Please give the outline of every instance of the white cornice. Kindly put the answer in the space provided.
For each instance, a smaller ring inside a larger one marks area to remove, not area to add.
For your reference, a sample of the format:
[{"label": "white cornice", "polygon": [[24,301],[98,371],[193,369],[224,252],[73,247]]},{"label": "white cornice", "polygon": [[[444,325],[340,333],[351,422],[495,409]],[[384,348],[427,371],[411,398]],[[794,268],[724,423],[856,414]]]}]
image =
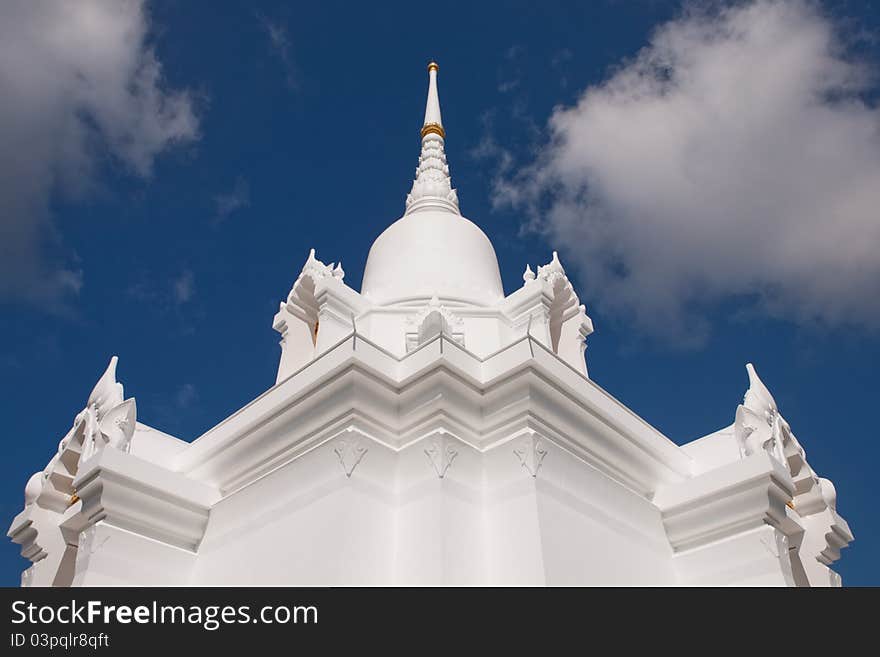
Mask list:
[{"label": "white cornice", "polygon": [[39,543],[39,531],[34,521],[34,515],[43,511],[32,503],[14,518],[6,535],[15,543],[21,546],[21,556],[33,562],[37,562],[47,556],[45,549]]},{"label": "white cornice", "polygon": [[778,529],[790,537],[804,531],[795,514],[788,506],[794,493],[794,485],[787,471],[777,460],[761,452],[700,475],[688,481],[658,489],[653,501],[661,511],[669,541],[675,551],[689,550],[767,524]]},{"label": "white cornice", "polygon": [[77,532],[103,519],[109,524],[165,543],[190,550],[196,549],[204,533],[211,507],[219,498],[218,492],[211,487],[128,454],[108,449],[84,463],[75,481],[76,490],[81,501],[79,510],[73,507],[61,526]]},{"label": "white cornice", "polygon": [[393,449],[400,449],[432,431],[447,429],[480,450],[491,449],[528,426],[538,427],[552,441],[641,494],[648,495],[660,484],[678,482],[690,476],[691,460],[678,447],[611,396],[531,338],[525,337],[486,359],[475,357],[446,336],[439,336],[399,359],[361,336],[351,335],[203,435],[177,457],[177,470],[228,492],[320,443],[350,425],[360,426]]}]

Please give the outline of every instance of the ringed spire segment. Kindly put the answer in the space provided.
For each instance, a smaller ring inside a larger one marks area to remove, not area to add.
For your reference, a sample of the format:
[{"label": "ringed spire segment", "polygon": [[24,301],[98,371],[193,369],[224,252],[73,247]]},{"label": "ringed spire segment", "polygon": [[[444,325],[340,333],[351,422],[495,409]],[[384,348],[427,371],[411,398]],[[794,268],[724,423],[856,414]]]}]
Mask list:
[{"label": "ringed spire segment", "polygon": [[438,65],[432,61],[428,66],[429,84],[424,121],[421,131],[422,144],[419,162],[411,191],[406,200],[406,214],[427,208],[442,209],[460,216],[456,191],[452,188],[451,179],[444,148],[445,132],[442,121],[437,84]]}]

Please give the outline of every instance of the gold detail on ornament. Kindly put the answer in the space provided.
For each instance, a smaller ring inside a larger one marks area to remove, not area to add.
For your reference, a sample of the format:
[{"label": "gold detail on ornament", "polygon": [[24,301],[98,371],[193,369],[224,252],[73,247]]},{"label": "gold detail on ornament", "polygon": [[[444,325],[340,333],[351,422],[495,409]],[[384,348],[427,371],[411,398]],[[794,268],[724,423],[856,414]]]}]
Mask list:
[{"label": "gold detail on ornament", "polygon": [[436,134],[445,139],[445,130],[440,124],[431,122],[425,125],[421,130],[421,134],[422,138],[426,137],[429,134]]}]

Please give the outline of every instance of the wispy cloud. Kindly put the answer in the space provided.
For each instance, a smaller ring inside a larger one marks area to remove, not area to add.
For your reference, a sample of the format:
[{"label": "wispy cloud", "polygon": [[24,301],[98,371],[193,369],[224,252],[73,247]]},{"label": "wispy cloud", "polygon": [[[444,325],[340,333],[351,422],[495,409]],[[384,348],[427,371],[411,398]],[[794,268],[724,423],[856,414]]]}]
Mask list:
[{"label": "wispy cloud", "polygon": [[182,305],[191,301],[195,294],[195,280],[192,271],[188,270],[184,270],[173,282],[172,288],[173,298],[174,302],[178,305]]},{"label": "wispy cloud", "polygon": [[572,51],[568,48],[564,48],[554,53],[551,59],[551,64],[554,68],[558,67],[572,59],[573,55]]},{"label": "wispy cloud", "polygon": [[497,86],[498,93],[508,94],[520,87],[521,81],[521,71],[516,63],[523,55],[525,51],[523,47],[518,45],[512,45],[504,54],[504,64],[499,68],[498,73],[499,82]]},{"label": "wispy cloud", "polygon": [[160,314],[174,313],[178,315],[182,307],[193,302],[196,296],[196,283],[194,273],[189,269],[184,269],[174,276],[150,274],[144,272],[127,288],[126,293],[131,299],[147,306],[154,312]]},{"label": "wispy cloud", "polygon": [[194,384],[190,383],[183,383],[178,389],[175,394],[175,404],[180,409],[187,409],[191,408],[198,398],[198,392]]},{"label": "wispy cloud", "polygon": [[567,88],[569,83],[568,77],[564,71],[568,62],[572,61],[573,53],[569,48],[564,48],[554,53],[551,59],[551,67],[560,74],[559,81],[561,88]]},{"label": "wispy cloud", "polygon": [[243,177],[238,177],[232,190],[226,193],[219,194],[214,197],[215,209],[215,221],[218,223],[224,221],[232,214],[238,210],[250,205],[250,187],[247,181]]},{"label": "wispy cloud", "polygon": [[496,111],[489,111],[484,113],[481,119],[483,126],[483,135],[478,145],[470,150],[469,155],[476,160],[488,165],[495,175],[502,176],[509,173],[514,164],[514,158],[512,152],[500,144],[494,136],[491,130],[496,115]]},{"label": "wispy cloud", "polygon": [[287,26],[283,21],[273,20],[262,14],[257,13],[257,18],[268,38],[269,44],[273,52],[278,58],[284,68],[286,84],[290,89],[295,89],[297,85],[297,79],[296,70],[291,53],[291,44]]},{"label": "wispy cloud", "polygon": [[505,80],[499,83],[497,88],[500,93],[508,93],[513,91],[520,86],[520,80],[516,78]]}]

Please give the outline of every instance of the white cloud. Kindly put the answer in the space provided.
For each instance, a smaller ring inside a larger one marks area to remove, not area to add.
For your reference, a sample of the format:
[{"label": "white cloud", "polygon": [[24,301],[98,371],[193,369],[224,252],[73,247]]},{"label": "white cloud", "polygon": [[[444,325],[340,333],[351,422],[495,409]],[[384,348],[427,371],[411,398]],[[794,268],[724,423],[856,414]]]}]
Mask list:
[{"label": "white cloud", "polygon": [[149,177],[155,156],[175,142],[195,139],[198,128],[189,93],[163,89],[161,66],[148,39],[148,19],[143,0],[78,0],[74,2],[43,0],[7,0],[0,5],[0,225],[0,299],[45,303],[62,300],[82,286],[82,276],[72,255],[64,252],[61,234],[51,221],[50,208],[55,193],[78,197],[91,189],[107,154],[135,176]]},{"label": "white cloud", "polygon": [[529,209],[532,227],[546,232],[580,271],[587,298],[655,335],[698,344],[707,335],[709,305],[730,299],[800,323],[877,329],[880,319],[880,110],[863,98],[873,84],[866,67],[847,57],[839,29],[811,3],[798,0],[759,0],[706,13],[694,11],[660,27],[637,57],[621,66],[603,83],[585,90],[575,107],[557,108],[549,121],[550,143],[530,166],[498,183],[495,201]]}]

